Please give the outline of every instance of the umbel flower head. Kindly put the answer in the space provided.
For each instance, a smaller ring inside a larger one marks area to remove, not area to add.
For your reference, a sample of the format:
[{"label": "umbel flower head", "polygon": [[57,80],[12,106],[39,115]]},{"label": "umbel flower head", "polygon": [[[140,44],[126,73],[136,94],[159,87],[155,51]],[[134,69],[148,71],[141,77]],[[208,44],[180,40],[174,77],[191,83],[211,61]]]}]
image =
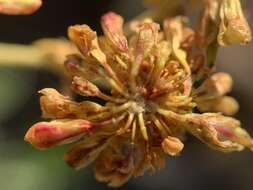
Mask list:
[{"label": "umbel flower head", "polygon": [[[101,22],[104,35],[99,37],[88,25],[77,25],[69,27],[68,33],[71,40],[78,48],[81,54],[69,55],[65,64],[67,70],[73,78],[71,87],[73,91],[82,96],[89,97],[97,97],[106,101],[105,106],[91,101],[76,102],[53,89],[47,88],[40,91],[41,95],[40,102],[44,118],[53,119],[49,122],[39,122],[32,126],[24,138],[35,147],[42,150],[67,143],[78,142],[65,153],[64,158],[69,165],[77,169],[83,168],[95,160],[95,175],[98,181],[107,182],[110,186],[117,187],[128,181],[131,176],[139,176],[146,172],[152,172],[165,167],[165,155],[178,156],[184,147],[183,140],[185,133],[190,133],[211,148],[224,152],[241,151],[245,146],[253,150],[253,141],[246,131],[240,127],[240,122],[234,118],[221,114],[232,115],[237,111],[238,107],[236,100],[226,95],[231,90],[232,82],[230,75],[222,72],[210,74],[211,69],[206,64],[208,56],[202,51],[196,51],[196,36],[194,31],[187,26],[187,19],[183,17],[168,18],[164,22],[162,31],[158,24],[148,19],[134,24],[131,36],[125,37],[123,30],[123,17],[111,12],[102,17]],[[104,93],[92,81],[101,79],[111,87],[110,93]]]}]

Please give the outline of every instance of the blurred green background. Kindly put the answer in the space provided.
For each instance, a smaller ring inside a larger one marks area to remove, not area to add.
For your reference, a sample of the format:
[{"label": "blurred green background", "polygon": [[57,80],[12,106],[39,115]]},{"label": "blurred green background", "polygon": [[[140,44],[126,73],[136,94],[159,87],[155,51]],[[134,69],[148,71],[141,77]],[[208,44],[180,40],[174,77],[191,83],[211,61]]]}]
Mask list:
[{"label": "blurred green background", "polygon": [[[39,69],[9,66],[5,64],[0,64],[0,190],[61,190],[108,189],[105,184],[97,183],[93,176],[92,166],[80,171],[75,171],[67,166],[62,158],[65,147],[56,148],[45,151],[37,151],[23,141],[24,134],[31,125],[40,120],[39,98],[37,91],[45,87],[52,87],[60,89],[60,79],[52,73]],[[167,168],[152,176],[147,175],[132,180],[120,189],[137,190],[141,189],[150,190],[160,189],[183,190],[211,190],[216,189],[227,190],[253,190],[252,174],[253,170],[253,153],[247,150],[241,153],[225,154],[213,151],[192,137],[188,136],[185,148],[180,157],[168,158]],[[90,1],[78,0],[68,1],[50,0],[45,2],[41,10],[32,16],[0,16],[0,42],[28,44],[41,37],[64,37],[68,26],[72,24],[85,23],[100,32],[99,19],[103,13],[113,10],[121,14],[126,18],[132,18],[142,10],[141,0],[94,0]],[[241,108],[237,116],[242,122],[243,127],[253,134],[253,73],[253,44],[243,47],[232,47],[221,50],[218,57],[218,69],[231,73],[235,80],[234,89],[232,94],[240,102]],[[242,2],[246,9],[249,22],[253,26],[253,0],[246,0]]]}]

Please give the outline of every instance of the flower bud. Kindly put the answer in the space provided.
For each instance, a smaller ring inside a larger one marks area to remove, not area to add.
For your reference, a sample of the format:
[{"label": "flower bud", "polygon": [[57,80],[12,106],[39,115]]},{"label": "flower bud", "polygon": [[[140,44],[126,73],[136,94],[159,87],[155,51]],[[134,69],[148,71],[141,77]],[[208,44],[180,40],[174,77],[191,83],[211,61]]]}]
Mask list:
[{"label": "flower bud", "polygon": [[137,39],[135,42],[135,48],[134,46],[135,53],[134,51],[135,59],[135,65],[134,63],[131,72],[131,76],[137,77],[136,76],[138,75],[141,64],[157,43],[159,25],[155,23],[144,23],[140,26]]},{"label": "flower bud", "polygon": [[85,58],[91,61],[98,62],[96,63],[102,64],[106,63],[106,57],[104,53],[101,50],[98,43],[98,40],[96,32],[92,30],[89,26],[85,25],[76,25],[74,26],[70,26],[68,30],[68,34],[71,41],[75,43],[75,45],[79,48],[80,52],[84,55]]},{"label": "flower bud", "polygon": [[231,116],[237,113],[239,109],[239,105],[237,101],[233,98],[228,96],[222,96],[224,97],[219,97],[214,99],[206,100],[201,101],[197,102],[197,106],[200,111],[203,112],[220,112],[224,114],[224,115],[228,115]]},{"label": "flower bud", "polygon": [[77,93],[83,96],[95,96],[99,95],[100,92],[97,86],[93,84],[87,80],[81,77],[74,77],[72,83],[72,89]]},{"label": "flower bud", "polygon": [[162,145],[163,151],[167,154],[172,155],[170,156],[174,156],[180,153],[182,150],[184,146],[182,142],[177,138],[168,136],[169,137],[167,137],[163,140]]},{"label": "flower bud", "polygon": [[76,144],[70,149],[66,152],[65,153],[64,158],[65,160],[70,166],[75,168],[76,169],[80,169],[85,167],[88,165],[97,158],[100,153],[104,150],[107,144],[107,139],[101,136],[89,136],[91,137],[87,137],[83,140],[77,144]]},{"label": "flower bud", "polygon": [[40,0],[0,0],[0,13],[12,15],[22,15],[31,14],[38,10],[41,6],[42,5],[42,1]]},{"label": "flower bud", "polygon": [[158,32],[160,28],[160,27],[158,24],[154,23],[144,23],[140,26],[139,31],[138,38],[136,42],[136,50],[135,54],[137,61],[139,57],[144,58],[145,58],[150,51],[151,51],[155,44],[157,44]]},{"label": "flower bud", "polygon": [[40,103],[43,114],[43,117],[46,118],[61,119],[73,116],[73,114],[71,111],[70,107],[77,107],[77,104],[69,99],[68,97],[62,95],[54,89],[48,88],[46,88],[40,91],[39,92],[44,95],[40,97]]},{"label": "flower bud", "polygon": [[251,41],[251,31],[248,23],[244,16],[240,2],[240,0],[222,0],[220,11],[220,20],[221,18],[220,28],[218,36],[218,40],[219,44],[223,46],[237,44],[245,44]]},{"label": "flower bud", "polygon": [[93,126],[91,123],[85,120],[79,119],[75,119],[77,120],[56,120],[49,122],[41,122],[37,123],[31,127],[28,131],[25,136],[25,141],[29,142],[31,144],[36,148],[41,149],[45,149],[53,147],[59,145],[73,142],[78,140],[92,128]]},{"label": "flower bud", "polygon": [[226,73],[221,72],[219,73],[213,74],[211,77],[206,80],[196,92],[198,95],[200,99],[203,99],[208,98],[206,99],[218,97],[222,96],[227,93],[230,92],[232,87],[233,81],[230,75]]},{"label": "flower bud", "polygon": [[123,18],[120,16],[112,12],[109,12],[102,17],[101,22],[102,27],[105,35],[111,45],[113,49],[120,50],[118,51],[124,52],[128,51],[128,43],[126,37],[124,36],[123,29]]},{"label": "flower bud", "polygon": [[[115,77],[115,74],[108,63],[107,64],[107,60],[106,56],[99,47],[97,34],[88,26],[86,25],[77,25],[69,27],[68,32],[69,37],[71,41],[75,43],[84,57],[84,60],[90,65],[92,65],[89,67],[101,66],[102,66],[110,77]],[[100,68],[96,67],[97,69],[95,70],[100,70],[98,69]]]},{"label": "flower bud", "polygon": [[83,58],[79,55],[78,54],[74,54],[72,55],[68,55],[66,60],[64,64],[65,66],[66,71],[72,76],[82,76],[89,80],[99,79],[99,77],[97,74],[97,69],[93,67],[95,66],[90,64],[89,64],[85,62]]},{"label": "flower bud", "polygon": [[89,115],[99,113],[103,110],[103,107],[95,102],[85,101],[79,103],[71,100],[70,98],[62,95],[54,89],[47,88],[40,91],[43,95],[40,99],[40,103],[44,118],[59,119],[70,118],[74,119],[77,118],[86,119]]},{"label": "flower bud", "polygon": [[74,55],[68,55],[67,58],[64,63],[65,65],[65,67],[68,73],[73,76],[80,76],[81,74],[81,68],[83,60],[81,56],[77,54],[72,54]]}]

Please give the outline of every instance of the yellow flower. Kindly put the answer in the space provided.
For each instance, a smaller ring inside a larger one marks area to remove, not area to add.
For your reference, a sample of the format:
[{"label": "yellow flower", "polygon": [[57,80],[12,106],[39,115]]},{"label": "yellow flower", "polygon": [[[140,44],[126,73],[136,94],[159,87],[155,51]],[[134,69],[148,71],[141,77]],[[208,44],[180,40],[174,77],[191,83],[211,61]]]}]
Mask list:
[{"label": "yellow flower", "polygon": [[[196,36],[194,31],[186,26],[187,18],[179,17],[165,19],[162,31],[159,25],[151,21],[138,22],[134,31],[128,39],[123,33],[123,17],[111,12],[103,16],[101,20],[104,36],[99,37],[88,25],[77,25],[69,27],[69,36],[79,49],[81,54],[69,55],[65,63],[66,69],[73,78],[71,87],[74,92],[83,96],[94,97],[104,100],[105,105],[100,105],[92,101],[77,102],[61,94],[53,89],[42,89],[41,105],[43,116],[53,120],[49,122],[40,122],[31,127],[24,138],[37,148],[44,149],[63,144],[78,141],[80,141],[67,151],[64,158],[69,165],[77,169],[83,168],[93,161],[96,161],[95,176],[99,181],[106,182],[111,186],[117,187],[129,180],[131,176],[138,176],[147,171],[152,172],[165,167],[165,156],[168,154],[172,156],[179,155],[184,146],[181,137],[187,132],[195,136],[210,147],[223,152],[240,151],[245,147],[252,149],[253,141],[246,131],[240,128],[240,122],[233,118],[224,116],[219,113],[193,113],[197,107],[201,111],[235,112],[236,110],[225,110],[218,107],[218,103],[213,107],[211,102],[219,98],[224,98],[226,93],[230,91],[232,86],[232,78],[226,73],[215,73],[198,87],[199,79],[205,78],[210,71],[206,69],[206,59],[202,52],[193,50],[196,46],[195,41]],[[91,82],[96,79],[104,80],[111,88],[111,92],[105,93]]]}]

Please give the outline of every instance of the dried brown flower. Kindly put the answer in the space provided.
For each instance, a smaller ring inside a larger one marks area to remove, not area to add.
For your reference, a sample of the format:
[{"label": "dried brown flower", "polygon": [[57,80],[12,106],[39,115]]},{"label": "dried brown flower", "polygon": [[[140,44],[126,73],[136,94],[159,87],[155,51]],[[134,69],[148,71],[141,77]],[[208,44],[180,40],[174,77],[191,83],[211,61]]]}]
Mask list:
[{"label": "dried brown flower", "polygon": [[[146,171],[153,172],[165,166],[165,156],[168,154],[172,156],[177,155],[181,152],[184,146],[181,137],[187,132],[195,136],[210,147],[223,152],[240,151],[245,147],[253,149],[253,141],[246,131],[240,127],[240,122],[231,117],[227,117],[219,113],[192,113],[198,108],[200,112],[212,111],[223,112],[228,115],[236,112],[238,107],[234,99],[224,96],[232,89],[232,80],[229,74],[223,73],[217,73],[208,78],[210,70],[206,56],[200,51],[192,51],[196,46],[197,33],[187,26],[187,19],[183,17],[167,18],[164,23],[162,32],[159,25],[151,21],[138,22],[133,33],[127,38],[123,31],[123,18],[115,13],[107,13],[101,20],[104,36],[99,37],[88,25],[77,25],[69,27],[69,36],[79,49],[82,55],[69,55],[65,64],[67,71],[73,76],[72,89],[78,94],[85,96],[98,97],[107,103],[103,106],[91,101],[76,102],[52,89],[42,89],[41,106],[44,118],[52,118],[52,122],[40,122],[31,127],[25,136],[25,140],[31,143],[35,148],[44,149],[63,144],[78,141],[65,155],[66,162],[71,166],[77,169],[83,168],[93,161],[96,161],[95,176],[99,181],[106,182],[111,186],[117,187],[123,184],[132,176],[142,175]],[[111,86],[111,93],[107,95],[91,82],[95,79],[103,80]],[[207,78],[200,86],[195,85],[202,79]],[[227,105],[225,109],[220,105]]]},{"label": "dried brown flower", "polygon": [[238,44],[245,44],[251,41],[251,31],[249,26],[245,18],[241,7],[240,0],[223,0],[220,6],[220,18],[221,20],[219,32],[218,39],[219,44],[225,46],[225,45]]},{"label": "dried brown flower", "polygon": [[252,36],[251,35],[251,31],[248,23],[243,13],[240,0],[205,0],[205,8],[203,12],[199,26],[198,33],[199,37],[198,41],[200,46],[205,46],[217,40],[220,46],[225,46],[237,44],[245,44],[251,41]]}]

